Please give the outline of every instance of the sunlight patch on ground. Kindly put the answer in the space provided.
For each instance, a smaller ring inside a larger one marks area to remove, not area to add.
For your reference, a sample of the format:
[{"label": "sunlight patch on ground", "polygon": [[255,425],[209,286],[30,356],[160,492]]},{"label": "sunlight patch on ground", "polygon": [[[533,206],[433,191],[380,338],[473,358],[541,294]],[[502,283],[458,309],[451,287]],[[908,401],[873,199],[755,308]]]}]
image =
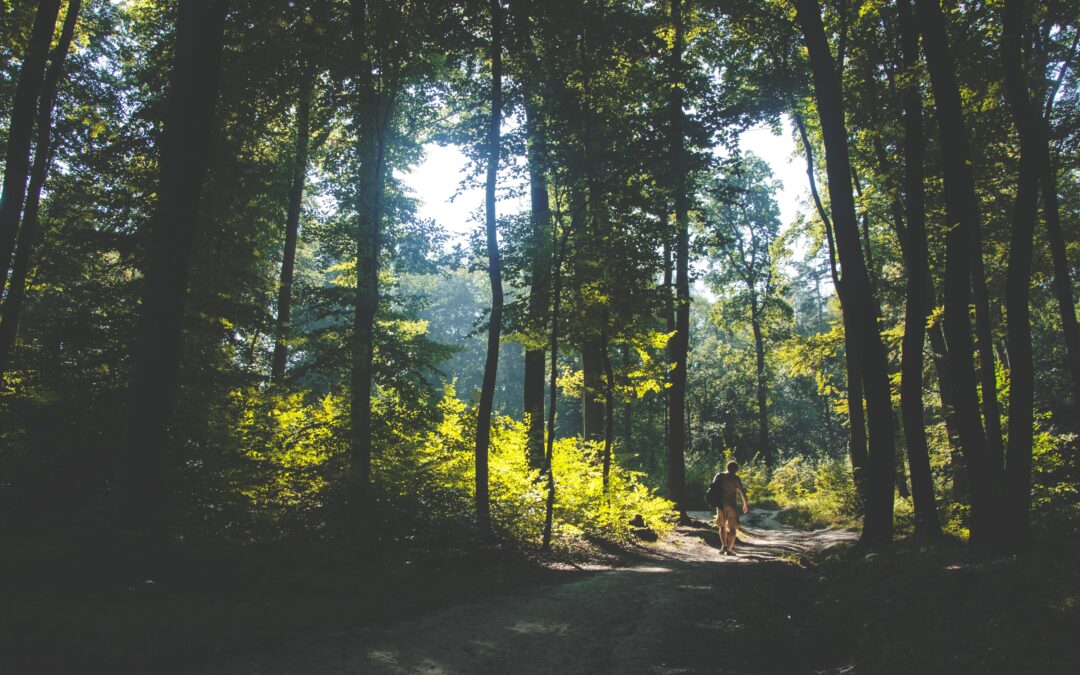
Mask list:
[{"label": "sunlight patch on ground", "polygon": [[523,634],[557,635],[561,636],[566,634],[569,630],[569,625],[564,623],[542,622],[520,622],[509,628],[512,631]]}]

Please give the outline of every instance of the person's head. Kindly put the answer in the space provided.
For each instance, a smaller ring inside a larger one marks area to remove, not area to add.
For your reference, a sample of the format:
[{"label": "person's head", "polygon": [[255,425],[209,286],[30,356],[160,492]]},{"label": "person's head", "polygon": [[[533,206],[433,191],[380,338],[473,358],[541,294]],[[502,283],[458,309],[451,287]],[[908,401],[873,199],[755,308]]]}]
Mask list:
[{"label": "person's head", "polygon": [[732,474],[736,473],[739,467],[738,463],[733,460],[728,462],[727,467],[727,472]]}]

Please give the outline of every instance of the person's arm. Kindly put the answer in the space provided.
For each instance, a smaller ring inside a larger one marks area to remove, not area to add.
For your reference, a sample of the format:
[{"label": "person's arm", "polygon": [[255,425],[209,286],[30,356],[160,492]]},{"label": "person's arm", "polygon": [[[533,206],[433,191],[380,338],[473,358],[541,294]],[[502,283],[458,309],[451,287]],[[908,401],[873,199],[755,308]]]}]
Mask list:
[{"label": "person's arm", "polygon": [[743,502],[743,512],[744,514],[748,512],[748,501],[744,490],[740,482],[737,488],[737,491]]}]

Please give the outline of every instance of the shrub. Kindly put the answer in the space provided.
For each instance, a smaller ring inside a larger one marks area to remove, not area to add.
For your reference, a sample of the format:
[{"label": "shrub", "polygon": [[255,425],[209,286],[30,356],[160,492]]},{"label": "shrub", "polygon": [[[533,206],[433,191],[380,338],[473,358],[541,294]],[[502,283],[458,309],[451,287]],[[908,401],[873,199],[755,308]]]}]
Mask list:
[{"label": "shrub", "polygon": [[[376,480],[392,499],[402,504],[414,503],[417,516],[431,523],[451,521],[472,522],[475,487],[473,431],[476,419],[475,410],[458,399],[452,385],[448,385],[439,408],[441,420],[435,429],[418,438],[403,437],[395,451],[381,456],[376,462]],[[670,530],[675,520],[672,503],[658,497],[642,481],[642,475],[612,465],[607,494],[603,491],[600,445],[572,438],[556,441],[553,454],[553,471],[556,483],[556,499],[553,514],[553,535],[556,546],[569,547],[583,535],[622,541],[630,536],[630,520],[640,514],[650,527],[662,534]],[[525,423],[498,416],[493,422],[489,459],[489,484],[493,525],[497,530],[515,542],[531,546],[540,544],[546,504],[546,483],[539,471],[529,466],[526,453],[527,431]]]},{"label": "shrub", "polygon": [[826,457],[815,459],[796,456],[785,461],[775,469],[769,482],[767,488],[779,506],[787,510],[786,519],[790,522],[806,526],[851,525],[858,513],[858,499],[848,461]]}]

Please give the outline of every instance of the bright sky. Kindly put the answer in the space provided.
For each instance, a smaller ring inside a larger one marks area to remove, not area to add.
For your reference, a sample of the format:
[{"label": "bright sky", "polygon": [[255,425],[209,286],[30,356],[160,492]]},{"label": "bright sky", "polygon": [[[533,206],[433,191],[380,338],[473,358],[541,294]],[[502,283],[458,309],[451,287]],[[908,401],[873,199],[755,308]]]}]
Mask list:
[{"label": "bright sky", "polygon": [[[449,232],[454,240],[462,240],[481,223],[474,217],[482,206],[485,192],[482,187],[458,191],[468,163],[464,154],[456,146],[440,146],[432,143],[425,146],[425,160],[408,173],[397,174],[420,200],[419,216],[433,219]],[[792,221],[807,190],[804,163],[795,156],[793,139],[788,119],[784,118],[782,135],[774,135],[765,124],[753,128],[742,135],[740,140],[743,151],[752,151],[770,164],[775,177],[783,183],[783,189],[775,196],[780,208],[782,221],[787,225]],[[500,199],[496,209],[500,213],[519,212],[527,207],[527,196]]]}]

